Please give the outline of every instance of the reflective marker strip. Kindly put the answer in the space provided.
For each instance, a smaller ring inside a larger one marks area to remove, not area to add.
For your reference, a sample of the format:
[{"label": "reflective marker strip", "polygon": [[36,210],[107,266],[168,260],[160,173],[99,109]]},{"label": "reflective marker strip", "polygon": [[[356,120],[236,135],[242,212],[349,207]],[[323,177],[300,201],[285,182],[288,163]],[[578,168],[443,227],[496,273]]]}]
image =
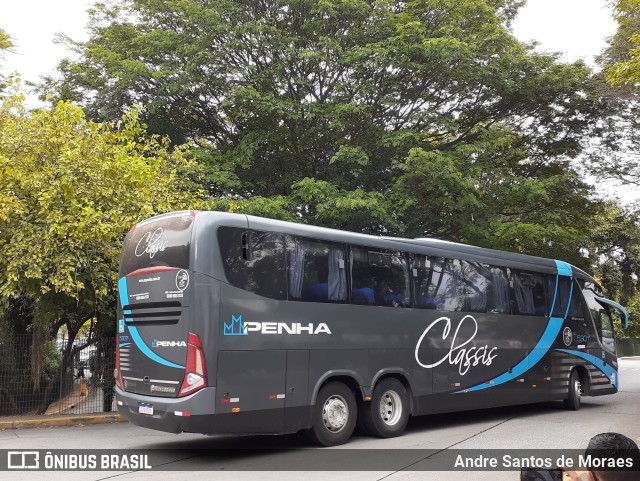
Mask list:
[{"label": "reflective marker strip", "polygon": [[177,416],[186,417],[190,417],[191,415],[191,413],[189,412],[184,412],[176,411],[173,413]]}]

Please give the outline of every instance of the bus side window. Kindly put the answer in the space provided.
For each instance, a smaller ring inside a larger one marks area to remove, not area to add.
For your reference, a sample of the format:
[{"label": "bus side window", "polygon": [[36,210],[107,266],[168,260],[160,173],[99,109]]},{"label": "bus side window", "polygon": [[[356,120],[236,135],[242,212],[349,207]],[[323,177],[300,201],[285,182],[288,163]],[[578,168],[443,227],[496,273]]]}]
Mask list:
[{"label": "bus side window", "polygon": [[462,274],[462,269],[461,262],[456,259],[444,259],[444,276],[443,285],[445,290],[444,293],[444,309],[450,311],[460,311],[463,309],[465,290]]},{"label": "bus side window", "polygon": [[343,246],[315,241],[299,237],[287,236],[287,253],[289,300],[316,302],[343,302],[347,300],[347,290],[345,256],[345,250]]},{"label": "bus side window", "polygon": [[444,308],[444,292],[445,290],[443,285],[444,275],[443,258],[429,257],[421,255],[414,255],[412,261],[413,282],[415,297],[415,306],[421,308],[434,309],[438,310]]},{"label": "bus side window", "polygon": [[513,314],[543,316],[548,316],[549,310],[545,285],[546,284],[544,275],[536,273],[527,272],[510,269],[510,280],[511,308]]},{"label": "bus side window", "polygon": [[490,266],[489,269],[490,276],[487,288],[487,312],[494,313],[510,313],[509,294],[509,285],[506,268],[502,267],[496,267]]},{"label": "bus side window", "polygon": [[351,246],[351,277],[352,283],[351,298],[352,304],[376,305],[394,307],[403,307],[411,305],[409,285],[409,273],[407,260],[405,254],[396,252],[378,251],[361,247]]},{"label": "bus side window", "polygon": [[585,306],[583,301],[580,286],[574,283],[574,286],[571,297],[571,301],[569,309],[568,317],[572,320],[577,321],[585,321]]},{"label": "bus side window", "polygon": [[571,278],[564,276],[558,276],[558,285],[555,302],[554,309],[552,315],[555,317],[564,317],[568,306],[571,288]]},{"label": "bus side window", "polygon": [[283,300],[287,298],[286,287],[284,235],[272,232],[250,231],[245,229],[230,227],[220,227],[218,231],[218,239],[226,277],[233,286],[243,289],[268,298]]},{"label": "bus side window", "polygon": [[615,352],[614,330],[612,321],[610,315],[607,310],[603,309],[599,311],[599,322],[596,323],[598,328],[602,343],[602,345],[610,351]]},{"label": "bus side window", "polygon": [[461,261],[461,265],[464,282],[464,303],[463,310],[466,312],[473,312],[482,313],[487,312],[487,289],[490,282],[490,274],[488,266],[477,262]]}]

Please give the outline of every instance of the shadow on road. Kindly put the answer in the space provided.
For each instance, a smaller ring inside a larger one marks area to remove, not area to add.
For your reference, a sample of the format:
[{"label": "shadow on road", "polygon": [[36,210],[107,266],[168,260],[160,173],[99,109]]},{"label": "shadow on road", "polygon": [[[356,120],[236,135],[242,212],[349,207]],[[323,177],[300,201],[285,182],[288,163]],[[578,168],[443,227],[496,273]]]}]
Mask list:
[{"label": "shadow on road", "polygon": [[[226,435],[204,436],[199,439],[182,439],[178,437],[171,441],[146,444],[140,447],[147,449],[225,450],[250,450],[254,449],[283,450],[317,447],[309,441],[303,431],[294,434],[284,435]],[[547,402],[543,403],[495,408],[422,416],[411,418],[406,429],[406,433],[427,433],[431,430],[450,427],[450,428],[475,423],[485,423],[498,422],[507,418],[542,415],[564,410],[562,402]],[[581,409],[588,410],[600,408],[600,404],[583,402]],[[352,440],[363,439],[363,435],[356,430]]]}]

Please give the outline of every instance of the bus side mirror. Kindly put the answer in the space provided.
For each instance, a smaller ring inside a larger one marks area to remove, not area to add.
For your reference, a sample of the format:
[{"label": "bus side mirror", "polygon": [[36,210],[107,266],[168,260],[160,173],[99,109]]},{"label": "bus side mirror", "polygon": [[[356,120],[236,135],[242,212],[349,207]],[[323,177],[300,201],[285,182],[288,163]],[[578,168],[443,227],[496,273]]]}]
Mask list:
[{"label": "bus side mirror", "polygon": [[605,307],[608,306],[612,307],[621,313],[622,325],[622,329],[628,329],[628,320],[629,316],[627,311],[623,306],[616,302],[605,298],[595,296],[595,300]]}]

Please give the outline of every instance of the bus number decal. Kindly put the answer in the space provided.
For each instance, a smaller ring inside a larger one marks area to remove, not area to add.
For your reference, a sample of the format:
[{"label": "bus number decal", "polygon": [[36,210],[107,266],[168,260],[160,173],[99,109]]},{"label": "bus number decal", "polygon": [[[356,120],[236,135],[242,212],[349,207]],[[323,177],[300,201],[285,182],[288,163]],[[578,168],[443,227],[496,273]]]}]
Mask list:
[{"label": "bus number decal", "polygon": [[[438,324],[444,322],[444,328],[442,336],[442,340],[447,340],[451,331],[451,319],[447,317],[438,318],[427,327],[418,340],[415,350],[415,358],[418,364],[424,368],[431,369],[436,367],[448,360],[451,365],[457,365],[460,374],[464,375],[468,372],[470,368],[482,364],[486,366],[491,365],[493,360],[497,357],[497,347],[491,348],[487,345],[480,347],[464,347],[472,342],[476,335],[478,330],[478,325],[476,319],[470,315],[466,315],[459,323],[453,335],[448,353],[442,358],[431,364],[425,364],[420,360],[419,353],[420,348],[423,341],[432,328]],[[461,343],[458,339],[458,334],[462,325],[466,322],[472,322],[474,327],[473,334],[466,340]]]}]

